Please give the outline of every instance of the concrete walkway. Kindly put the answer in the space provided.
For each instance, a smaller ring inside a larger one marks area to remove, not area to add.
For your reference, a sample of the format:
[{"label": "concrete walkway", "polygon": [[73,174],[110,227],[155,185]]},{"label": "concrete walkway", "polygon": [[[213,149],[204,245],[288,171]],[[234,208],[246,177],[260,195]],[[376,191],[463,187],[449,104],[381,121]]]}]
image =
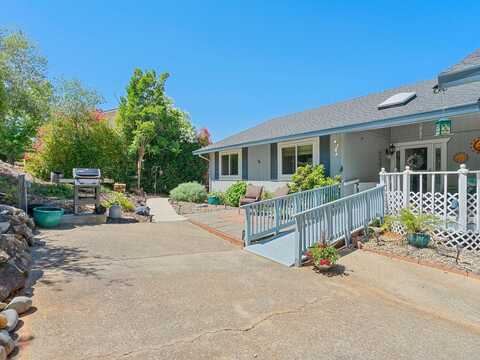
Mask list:
[{"label": "concrete walkway", "polygon": [[178,215],[169,203],[167,197],[158,197],[154,198],[147,198],[147,206],[150,207],[150,214],[153,215],[153,222],[165,222],[182,221],[187,219],[182,216]]},{"label": "concrete walkway", "polygon": [[31,273],[34,304],[38,311],[23,318],[24,323],[20,330],[20,359],[47,360],[213,359],[477,359],[480,349],[480,282],[462,277],[364,252],[354,252],[342,258],[335,273],[317,274],[310,268],[289,268],[239,249],[187,222],[172,222],[113,225],[109,224],[48,233],[46,244],[33,249],[36,264]]}]

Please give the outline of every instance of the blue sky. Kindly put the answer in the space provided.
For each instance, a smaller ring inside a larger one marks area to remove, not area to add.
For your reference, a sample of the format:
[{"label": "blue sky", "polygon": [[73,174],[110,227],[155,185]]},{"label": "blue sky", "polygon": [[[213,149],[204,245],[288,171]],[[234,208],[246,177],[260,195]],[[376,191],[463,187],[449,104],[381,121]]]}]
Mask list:
[{"label": "blue sky", "polygon": [[17,0],[3,2],[0,13],[0,26],[24,30],[49,60],[49,75],[79,78],[86,86],[97,89],[105,98],[104,109],[115,108],[135,67],[171,73],[166,89],[177,105],[189,113],[195,126],[208,128],[217,140],[273,117],[307,109],[423,79],[433,78],[441,70],[462,58],[479,46],[478,25],[480,2],[476,1],[270,1],[76,1],[28,1]]}]

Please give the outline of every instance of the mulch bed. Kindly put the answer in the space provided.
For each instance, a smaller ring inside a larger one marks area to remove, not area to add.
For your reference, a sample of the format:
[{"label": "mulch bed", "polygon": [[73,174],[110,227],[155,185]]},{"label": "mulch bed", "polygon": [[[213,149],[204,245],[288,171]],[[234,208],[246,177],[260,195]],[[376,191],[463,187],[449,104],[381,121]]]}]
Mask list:
[{"label": "mulch bed", "polygon": [[211,205],[206,203],[202,204],[195,203],[189,202],[181,202],[183,201],[178,202],[170,200],[169,201],[176,212],[180,215],[185,215],[192,214],[209,212],[216,211],[220,211],[228,209],[238,209],[229,206],[221,205]]},{"label": "mulch bed", "polygon": [[461,250],[459,258],[457,263],[457,250],[451,247],[447,247],[433,240],[427,248],[417,248],[408,244],[403,236],[392,233],[388,233],[380,236],[378,241],[374,238],[370,238],[369,241],[363,243],[363,248],[367,250],[371,250],[394,255],[396,256],[405,257],[425,263],[439,264],[444,267],[449,268],[463,272],[480,275],[480,253],[465,250]]}]

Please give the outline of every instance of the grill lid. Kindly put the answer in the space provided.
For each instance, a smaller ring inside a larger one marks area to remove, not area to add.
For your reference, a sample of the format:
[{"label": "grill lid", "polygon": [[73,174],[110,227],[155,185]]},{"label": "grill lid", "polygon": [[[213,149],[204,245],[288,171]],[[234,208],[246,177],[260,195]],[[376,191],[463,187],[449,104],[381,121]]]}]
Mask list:
[{"label": "grill lid", "polygon": [[100,178],[101,174],[100,169],[96,168],[74,168],[73,170],[73,174],[74,178]]}]

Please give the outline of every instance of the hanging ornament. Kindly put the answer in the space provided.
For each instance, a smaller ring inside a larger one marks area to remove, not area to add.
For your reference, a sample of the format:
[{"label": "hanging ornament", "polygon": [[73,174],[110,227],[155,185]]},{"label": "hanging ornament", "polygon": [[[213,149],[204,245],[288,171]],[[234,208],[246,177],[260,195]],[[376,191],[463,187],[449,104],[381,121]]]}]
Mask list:
[{"label": "hanging ornament", "polygon": [[451,134],[451,121],[448,117],[444,117],[436,121],[435,126],[435,135],[438,136],[447,135]]}]

